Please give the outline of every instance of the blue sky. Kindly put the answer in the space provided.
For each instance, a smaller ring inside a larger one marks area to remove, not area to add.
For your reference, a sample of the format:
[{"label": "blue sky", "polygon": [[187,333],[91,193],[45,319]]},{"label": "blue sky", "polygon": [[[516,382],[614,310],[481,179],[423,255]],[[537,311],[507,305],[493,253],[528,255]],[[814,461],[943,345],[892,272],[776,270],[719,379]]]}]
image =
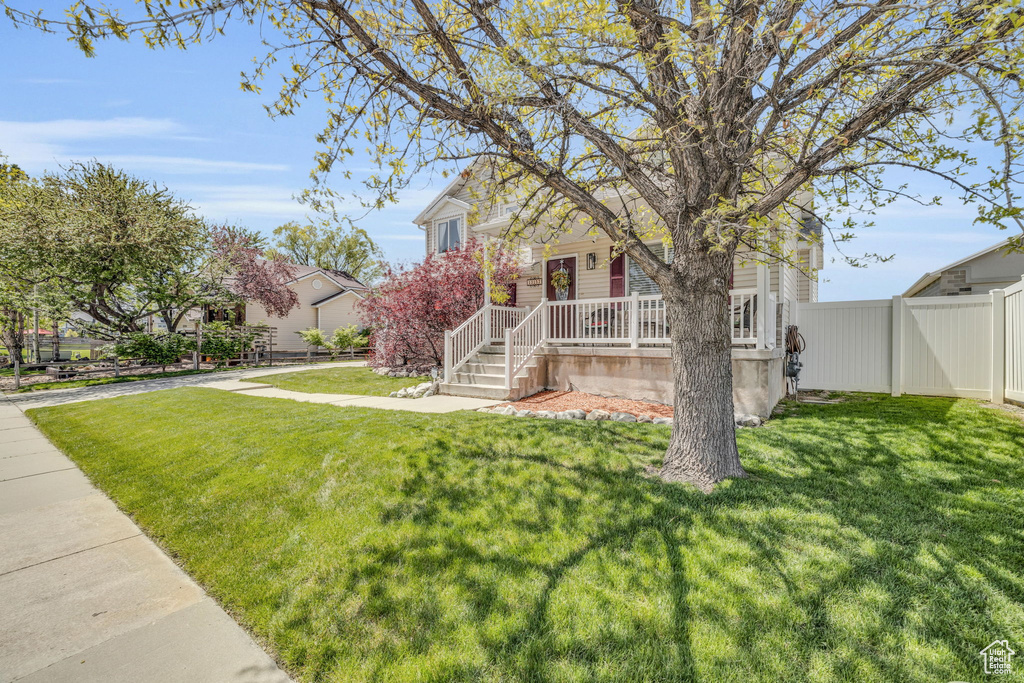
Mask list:
[{"label": "blue sky", "polygon": [[[249,226],[268,233],[286,220],[303,220],[308,211],[292,198],[308,185],[316,134],[322,128],[323,106],[310,98],[296,117],[272,120],[263,110],[276,86],[268,80],[263,96],[242,92],[239,75],[262,50],[257,29],[234,25],[226,37],[187,50],[150,51],[138,43],[107,42],[99,44],[97,57],[88,60],[62,36],[17,29],[0,20],[0,58],[7,68],[0,72],[0,151],[33,175],[70,161],[96,158],[165,185],[211,219]],[[874,252],[897,255],[892,262],[855,270],[830,260],[836,253],[828,244],[820,291],[821,300],[884,298],[903,291],[924,273],[979,250],[1007,236],[990,226],[972,226],[974,208],[961,206],[951,191],[924,177],[910,177],[910,188],[926,196],[947,195],[953,198],[943,207],[920,207],[907,201],[887,207],[875,217],[876,227],[864,230],[854,243],[843,247],[852,253]],[[440,170],[420,178],[402,194],[400,204],[371,214],[359,221],[394,262],[421,259],[424,239],[411,220],[446,183]],[[365,174],[358,158],[351,161],[352,181],[335,176],[333,188],[345,194],[360,190],[358,178]]]}]

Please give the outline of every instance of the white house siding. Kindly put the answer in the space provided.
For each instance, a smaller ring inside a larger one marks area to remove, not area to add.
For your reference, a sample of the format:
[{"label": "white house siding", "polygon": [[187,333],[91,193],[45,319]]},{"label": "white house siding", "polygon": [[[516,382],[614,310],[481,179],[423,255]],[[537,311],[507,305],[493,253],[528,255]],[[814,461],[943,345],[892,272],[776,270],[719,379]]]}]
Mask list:
[{"label": "white house siding", "polygon": [[[307,347],[296,333],[301,330],[316,326],[316,310],[310,304],[343,290],[340,287],[324,276],[314,276],[289,285],[297,294],[300,306],[291,310],[285,318],[271,316],[263,307],[256,304],[246,304],[246,320],[248,324],[265,323],[277,329],[274,341],[274,348],[284,350],[303,350]],[[319,280],[322,286],[319,290],[313,288],[313,280]]]},{"label": "white house siding", "polygon": [[320,328],[329,335],[337,328],[355,325],[359,328],[363,327],[357,310],[357,306],[361,299],[355,294],[350,292],[320,307]]}]

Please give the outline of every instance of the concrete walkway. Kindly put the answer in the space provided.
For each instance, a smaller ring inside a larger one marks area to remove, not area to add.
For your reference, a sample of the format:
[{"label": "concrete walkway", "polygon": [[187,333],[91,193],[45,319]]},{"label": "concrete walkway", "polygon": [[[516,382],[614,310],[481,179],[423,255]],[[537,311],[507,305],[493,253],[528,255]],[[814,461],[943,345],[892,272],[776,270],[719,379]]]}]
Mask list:
[{"label": "concrete walkway", "polygon": [[241,381],[242,379],[307,370],[364,365],[361,361],[282,368],[261,368],[196,375],[67,389],[39,391],[8,395],[8,399],[22,410],[150,392],[187,386],[198,386],[267,397],[344,406],[354,406],[428,413],[445,413],[497,405],[503,401],[438,395],[419,399],[405,399],[356,395],[296,392],[277,388],[272,385]]},{"label": "concrete walkway", "polygon": [[94,488],[78,468],[49,443],[13,403],[0,399],[0,652],[0,680],[30,683],[65,681],[127,682],[208,682],[285,683],[290,680],[258,645],[209,597],[98,490]]},{"label": "concrete walkway", "polygon": [[[182,387],[215,385],[230,380],[237,382],[244,378],[255,377],[309,370],[357,366],[365,365],[361,361],[267,368],[252,368],[183,376],[63,389],[42,390],[15,394],[9,394],[5,397],[23,410],[40,407],[120,396],[124,396]],[[261,387],[257,384],[242,383],[245,387]]]}]

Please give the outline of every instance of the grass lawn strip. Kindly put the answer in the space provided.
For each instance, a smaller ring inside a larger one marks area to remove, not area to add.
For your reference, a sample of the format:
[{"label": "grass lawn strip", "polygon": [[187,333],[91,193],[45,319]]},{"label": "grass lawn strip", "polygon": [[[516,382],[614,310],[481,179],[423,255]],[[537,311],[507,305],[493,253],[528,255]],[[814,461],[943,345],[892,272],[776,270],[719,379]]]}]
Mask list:
[{"label": "grass lawn strip", "polygon": [[400,378],[376,375],[371,369],[364,367],[345,367],[302,371],[242,379],[246,382],[270,384],[281,389],[306,393],[348,394],[374,396],[387,396],[393,391],[431,381],[430,377]]},{"label": "grass lawn strip", "polygon": [[916,397],[857,399],[841,404],[792,406],[768,427],[737,432],[749,479],[728,482],[709,495],[644,476],[644,466],[658,465],[670,433],[668,426],[528,420],[464,413],[437,415],[296,403],[196,388],[182,389],[34,410],[28,412],[50,438],[245,625],[268,644],[300,681],[465,681],[920,681],[981,680],[980,650],[996,638],[1024,644],[1024,549],[1019,512],[1024,504],[1024,430],[1017,419],[968,401]]}]

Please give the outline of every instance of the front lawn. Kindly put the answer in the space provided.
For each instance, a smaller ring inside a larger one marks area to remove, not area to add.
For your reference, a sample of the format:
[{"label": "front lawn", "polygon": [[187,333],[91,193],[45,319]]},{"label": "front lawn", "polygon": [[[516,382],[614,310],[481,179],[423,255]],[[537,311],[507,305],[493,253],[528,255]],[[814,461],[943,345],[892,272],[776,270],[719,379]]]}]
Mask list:
[{"label": "front lawn", "polygon": [[515,419],[474,413],[432,415],[299,403],[196,387],[29,411],[40,427],[302,681],[982,681],[980,650],[996,638],[1024,646],[1024,493],[1024,425],[1012,417],[965,400],[881,397],[833,405],[800,405],[767,427],[739,431],[741,455],[751,478],[722,485],[711,496],[644,476],[644,466],[658,465],[670,428],[652,425]]},{"label": "front lawn", "polygon": [[406,378],[398,378],[378,375],[369,368],[363,367],[343,367],[337,368],[310,370],[249,378],[241,381],[270,384],[281,389],[307,393],[349,394],[375,396],[386,396],[393,391],[430,381],[430,377]]}]

